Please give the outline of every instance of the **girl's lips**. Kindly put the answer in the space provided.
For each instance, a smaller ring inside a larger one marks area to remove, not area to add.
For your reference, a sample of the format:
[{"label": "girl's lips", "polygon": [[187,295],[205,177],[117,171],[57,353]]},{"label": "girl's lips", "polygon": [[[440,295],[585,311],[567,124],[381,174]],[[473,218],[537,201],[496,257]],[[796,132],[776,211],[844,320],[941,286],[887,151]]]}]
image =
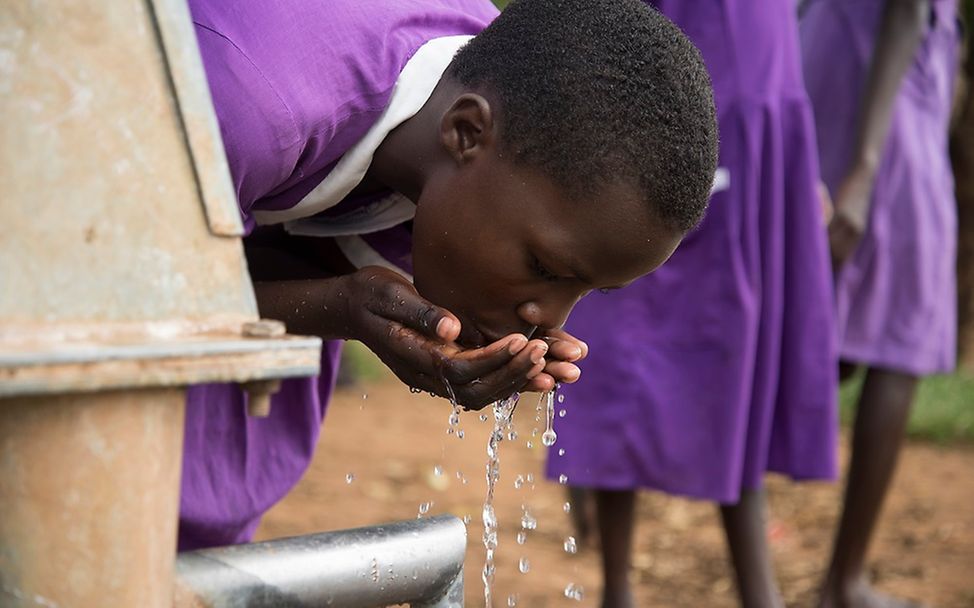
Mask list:
[{"label": "girl's lips", "polygon": [[466,348],[482,348],[490,343],[485,335],[471,323],[461,321],[461,331],[457,341],[460,345]]}]

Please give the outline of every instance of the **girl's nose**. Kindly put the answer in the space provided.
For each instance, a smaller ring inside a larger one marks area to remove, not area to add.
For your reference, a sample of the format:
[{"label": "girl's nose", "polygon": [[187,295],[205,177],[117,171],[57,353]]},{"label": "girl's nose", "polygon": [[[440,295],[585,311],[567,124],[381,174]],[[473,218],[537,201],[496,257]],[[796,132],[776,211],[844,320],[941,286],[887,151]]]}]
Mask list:
[{"label": "girl's nose", "polygon": [[569,314],[578,299],[577,297],[569,301],[559,302],[553,301],[541,303],[534,301],[530,301],[520,304],[517,310],[518,316],[525,322],[542,329],[553,329],[561,327],[567,319]]}]

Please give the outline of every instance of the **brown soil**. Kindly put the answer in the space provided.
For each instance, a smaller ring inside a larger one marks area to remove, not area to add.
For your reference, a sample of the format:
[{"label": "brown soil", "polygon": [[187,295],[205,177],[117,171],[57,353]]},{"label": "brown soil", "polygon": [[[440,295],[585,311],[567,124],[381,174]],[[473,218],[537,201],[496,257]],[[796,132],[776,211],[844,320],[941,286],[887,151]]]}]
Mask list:
[{"label": "brown soil", "polygon": [[[465,585],[468,606],[484,605],[480,573],[484,559],[479,520],[485,488],[486,439],[489,423],[480,421],[477,413],[464,413],[461,424],[466,436],[461,440],[446,434],[449,409],[445,401],[411,393],[392,379],[363,387],[340,390],[331,403],[316,459],[300,484],[266,516],[257,538],[295,535],[415,518],[421,503],[433,502],[430,514],[470,515]],[[974,448],[908,444],[903,451],[900,467],[871,554],[871,572],[881,590],[939,607],[974,608]],[[495,503],[500,529],[494,604],[502,607],[511,593],[518,596],[517,606],[536,608],[566,605],[597,606],[600,582],[597,554],[589,547],[572,556],[562,546],[571,529],[563,509],[565,488],[542,479],[544,453],[536,438],[532,449],[526,446],[534,424],[535,395],[526,395],[515,417],[520,438],[501,444],[501,476]],[[639,606],[732,607],[737,603],[716,511],[712,505],[645,492],[640,498],[633,578]],[[771,516],[768,528],[779,581],[789,606],[814,606],[815,591],[827,558],[841,490],[833,484],[796,484],[773,477],[768,481]],[[523,503],[539,519],[524,546],[515,543]],[[563,590],[570,582],[585,588],[581,604],[566,599]],[[514,488],[515,477],[533,474],[535,483]],[[522,555],[530,561],[530,571],[520,574],[517,564]],[[445,472],[439,477],[433,471],[438,464]]]}]

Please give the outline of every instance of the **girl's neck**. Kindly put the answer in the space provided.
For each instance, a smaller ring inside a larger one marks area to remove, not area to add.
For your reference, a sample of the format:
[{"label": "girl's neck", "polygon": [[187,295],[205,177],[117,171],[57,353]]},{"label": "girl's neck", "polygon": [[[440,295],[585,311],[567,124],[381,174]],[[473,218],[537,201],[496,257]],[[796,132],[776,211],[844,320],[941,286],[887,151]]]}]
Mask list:
[{"label": "girl's neck", "polygon": [[435,89],[430,98],[417,114],[405,121],[388,134],[375,152],[371,166],[363,182],[364,187],[376,189],[384,187],[399,192],[417,204],[422,191],[435,163],[441,161],[443,153],[438,144],[439,123],[446,108],[446,100],[450,99],[449,92],[455,85],[443,79]]}]

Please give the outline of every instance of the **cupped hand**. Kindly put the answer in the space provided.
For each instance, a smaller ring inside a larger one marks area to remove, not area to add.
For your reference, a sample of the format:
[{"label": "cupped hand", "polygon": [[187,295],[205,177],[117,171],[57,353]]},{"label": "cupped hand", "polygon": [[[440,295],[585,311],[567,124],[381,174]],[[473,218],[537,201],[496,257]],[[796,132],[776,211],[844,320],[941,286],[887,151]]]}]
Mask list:
[{"label": "cupped hand", "polygon": [[588,353],[588,344],[561,329],[540,331],[538,337],[544,340],[549,346],[546,364],[543,371],[533,378],[523,390],[542,392],[553,390],[557,383],[575,383],[579,378],[582,370],[575,364],[586,357]]},{"label": "cupped hand", "polygon": [[410,282],[396,272],[380,267],[367,267],[343,278],[342,294],[350,337],[363,341],[404,382],[412,387],[447,397],[454,396],[458,404],[474,410],[523,389],[547,369],[546,353],[551,349],[565,356],[566,348],[557,341],[550,345],[542,339],[529,340],[520,334],[512,334],[482,348],[464,349],[455,343],[460,333],[460,322],[453,314],[421,297]]}]

